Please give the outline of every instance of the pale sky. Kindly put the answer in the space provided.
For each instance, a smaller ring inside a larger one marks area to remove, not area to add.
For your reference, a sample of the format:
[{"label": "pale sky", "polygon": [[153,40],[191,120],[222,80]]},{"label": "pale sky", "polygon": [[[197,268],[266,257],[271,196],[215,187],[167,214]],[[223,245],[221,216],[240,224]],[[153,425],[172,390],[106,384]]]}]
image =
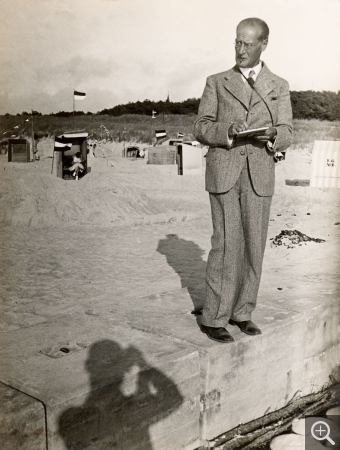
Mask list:
[{"label": "pale sky", "polygon": [[269,44],[262,57],[272,72],[288,80],[291,90],[340,91],[340,0],[0,0],[1,10],[0,27],[0,114],[35,110],[44,113],[72,110],[73,90],[85,92],[88,98],[76,103],[76,109],[95,112],[123,103],[146,100],[165,100],[169,91],[171,101],[182,101],[188,98],[201,97],[207,76],[231,68],[234,64],[234,49],[235,29],[239,21],[247,17],[260,17],[268,23],[270,30]]}]

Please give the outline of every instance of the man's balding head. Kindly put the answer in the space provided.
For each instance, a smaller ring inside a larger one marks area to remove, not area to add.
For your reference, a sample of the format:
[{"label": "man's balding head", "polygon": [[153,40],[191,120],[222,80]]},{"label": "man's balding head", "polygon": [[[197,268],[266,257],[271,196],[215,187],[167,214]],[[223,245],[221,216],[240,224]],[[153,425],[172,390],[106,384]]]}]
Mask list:
[{"label": "man's balding head", "polygon": [[248,18],[243,20],[238,24],[237,29],[242,26],[248,26],[255,27],[261,30],[259,38],[262,40],[268,40],[269,36],[269,28],[267,24],[262,20],[258,18]]}]

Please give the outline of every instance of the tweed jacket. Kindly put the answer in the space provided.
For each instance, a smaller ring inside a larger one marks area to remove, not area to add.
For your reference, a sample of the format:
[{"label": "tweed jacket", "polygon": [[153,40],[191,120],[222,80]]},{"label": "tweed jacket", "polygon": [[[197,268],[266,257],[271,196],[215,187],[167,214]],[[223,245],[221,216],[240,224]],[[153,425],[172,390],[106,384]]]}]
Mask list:
[{"label": "tweed jacket", "polygon": [[[245,163],[245,159],[248,155],[249,166],[252,182],[256,193],[261,196],[270,196],[274,194],[275,176],[275,166],[274,157],[275,151],[282,151],[288,148],[291,142],[292,128],[292,113],[288,82],[272,73],[263,62],[263,66],[255,82],[255,87],[262,97],[253,91],[250,102],[242,76],[236,66],[229,70],[208,77],[201,100],[197,119],[194,126],[194,134],[197,140],[209,148],[206,159],[206,190],[212,193],[219,193],[226,192],[231,189],[237,180]],[[237,121],[247,121],[249,129],[267,126],[276,128],[277,134],[273,150],[269,151],[265,143],[260,142],[247,138],[235,138],[230,146],[228,135],[228,130],[231,124]]]}]

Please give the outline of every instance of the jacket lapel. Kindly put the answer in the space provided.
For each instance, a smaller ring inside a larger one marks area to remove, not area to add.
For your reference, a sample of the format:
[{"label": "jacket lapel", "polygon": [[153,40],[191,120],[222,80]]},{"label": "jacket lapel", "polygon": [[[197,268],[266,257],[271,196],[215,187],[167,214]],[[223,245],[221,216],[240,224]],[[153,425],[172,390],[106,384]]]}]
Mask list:
[{"label": "jacket lapel", "polygon": [[262,100],[254,89],[250,104],[250,108],[262,101],[264,101],[273,114],[273,112],[271,109],[271,103],[268,99],[269,94],[274,90],[276,85],[271,73],[264,63],[263,66],[255,82],[255,88],[262,97]]},{"label": "jacket lapel", "polygon": [[247,110],[249,110],[249,99],[247,95],[246,91],[244,87],[244,82],[243,82],[241,73],[235,67],[228,71],[225,77],[225,81],[224,85],[227,90],[238,100],[242,103]]},{"label": "jacket lapel", "polygon": [[263,100],[274,115],[271,104],[268,98],[269,94],[275,89],[276,84],[272,75],[272,74],[264,62],[263,66],[256,80],[255,85],[256,89],[263,99],[254,91],[253,91],[250,103],[244,86],[244,82],[241,74],[236,66],[229,70],[225,76],[225,81],[224,86],[232,95],[242,103],[247,110]]}]

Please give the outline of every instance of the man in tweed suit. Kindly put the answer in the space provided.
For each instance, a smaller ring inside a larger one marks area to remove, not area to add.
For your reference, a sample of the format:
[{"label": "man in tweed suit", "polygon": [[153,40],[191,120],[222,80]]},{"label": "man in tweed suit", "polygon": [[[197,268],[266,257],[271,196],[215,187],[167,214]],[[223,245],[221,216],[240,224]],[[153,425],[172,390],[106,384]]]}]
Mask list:
[{"label": "man in tweed suit", "polygon": [[[194,129],[196,139],[210,148],[206,156],[206,188],[210,196],[213,226],[212,247],[208,258],[206,276],[206,296],[202,317],[202,330],[210,338],[219,342],[230,342],[234,340],[226,328],[228,324],[236,325],[244,332],[250,335],[261,334],[260,328],[251,321],[251,315],[256,305],[268,227],[271,201],[275,182],[275,153],[287,149],[291,143],[292,125],[292,115],[288,82],[272,73],[260,58],[268,43],[269,29],[265,22],[255,17],[240,22],[236,29],[235,53],[236,65],[230,70],[208,77],[201,101]],[[267,127],[265,131],[245,136],[237,136],[241,131]]]}]

